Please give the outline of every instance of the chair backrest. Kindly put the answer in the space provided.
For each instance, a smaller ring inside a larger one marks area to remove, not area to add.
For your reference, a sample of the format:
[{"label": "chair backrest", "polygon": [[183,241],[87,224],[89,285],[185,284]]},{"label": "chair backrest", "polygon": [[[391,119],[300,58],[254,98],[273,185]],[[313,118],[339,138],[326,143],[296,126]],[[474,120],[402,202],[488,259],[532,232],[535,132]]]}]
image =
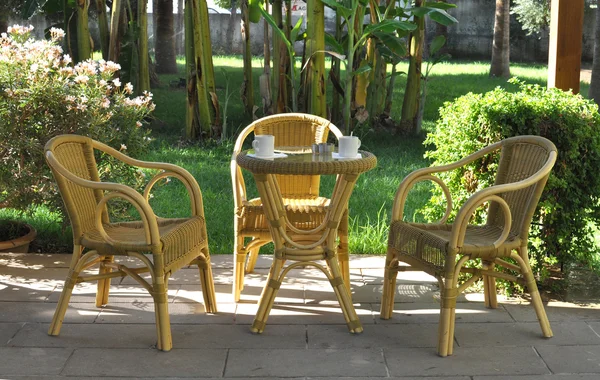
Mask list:
[{"label": "chair backrest", "polygon": [[[310,146],[314,143],[322,143],[327,141],[329,132],[331,132],[338,138],[342,135],[341,131],[330,121],[315,115],[296,113],[285,113],[264,117],[252,123],[239,135],[234,154],[240,152],[244,140],[252,132],[256,135],[274,135],[275,148],[295,146]],[[307,176],[281,176],[276,177],[282,194],[286,198],[297,198],[318,197],[319,193],[320,179],[319,175]]]},{"label": "chair backrest", "polygon": [[[45,148],[46,160],[52,171],[64,202],[72,225],[75,244],[85,232],[95,229],[95,216],[97,204],[104,195],[102,190],[89,188],[78,185],[68,179],[61,173],[66,171],[80,178],[91,181],[100,182],[94,152],[93,140],[84,136],[74,135],[62,135],[53,138],[46,143]],[[105,207],[102,213],[102,222],[108,222],[108,215]]]},{"label": "chair backrest", "polygon": [[[523,240],[527,238],[531,221],[539,200],[548,178],[552,167],[556,159],[557,150],[553,143],[547,139],[539,136],[517,136],[503,141],[495,182],[495,185],[510,184],[529,178],[537,174],[540,178],[532,185],[522,189],[508,192],[501,195],[509,206],[512,216],[511,234],[521,236]],[[504,214],[497,203],[492,202],[489,210],[487,224],[491,225],[504,226]]]}]

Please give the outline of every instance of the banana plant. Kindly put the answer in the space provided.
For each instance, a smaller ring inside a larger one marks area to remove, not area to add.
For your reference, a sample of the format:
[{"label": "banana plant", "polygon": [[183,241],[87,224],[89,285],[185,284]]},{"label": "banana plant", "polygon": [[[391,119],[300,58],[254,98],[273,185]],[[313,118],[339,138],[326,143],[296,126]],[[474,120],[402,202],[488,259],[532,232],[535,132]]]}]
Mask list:
[{"label": "banana plant", "polygon": [[264,8],[263,6],[259,6],[260,12],[267,23],[272,27],[273,33],[277,35],[280,40],[284,43],[289,57],[291,66],[290,75],[290,80],[292,88],[292,111],[297,113],[298,109],[297,98],[298,90],[298,86],[296,82],[296,71],[295,58],[294,43],[299,40],[305,37],[300,32],[300,28],[302,24],[302,16],[299,19],[291,30],[289,40],[282,29],[280,29],[275,20]]},{"label": "banana plant", "polygon": [[364,15],[364,11],[361,12],[361,7],[364,9],[368,4],[368,0],[343,0],[339,1],[333,0],[322,0],[327,6],[331,8],[343,18],[348,31],[345,42],[346,44],[345,50],[342,45],[331,36],[326,36],[326,42],[334,50],[326,52],[338,59],[345,64],[345,75],[343,115],[346,135],[350,133],[351,123],[352,83],[353,77],[360,74],[369,72],[372,68],[370,65],[366,64],[360,66],[357,70],[353,70],[355,56],[358,51],[363,48],[369,38],[382,38],[383,35],[387,40],[392,41],[394,46],[401,46],[402,44],[398,36],[398,32],[416,30],[416,25],[410,22],[384,18],[379,22],[365,26],[361,31],[357,30],[357,21],[362,23],[361,14]]}]

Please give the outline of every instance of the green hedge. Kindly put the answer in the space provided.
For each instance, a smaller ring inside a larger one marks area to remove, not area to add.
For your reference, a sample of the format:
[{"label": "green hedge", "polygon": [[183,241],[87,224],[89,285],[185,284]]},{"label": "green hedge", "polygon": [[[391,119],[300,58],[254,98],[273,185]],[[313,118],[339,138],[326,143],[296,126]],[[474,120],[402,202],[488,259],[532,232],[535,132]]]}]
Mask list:
[{"label": "green hedge", "polygon": [[[436,131],[428,136],[426,143],[436,146],[425,154],[438,165],[456,161],[490,144],[511,136],[531,134],[544,136],[554,142],[558,149],[558,159],[547,184],[534,217],[530,233],[530,254],[535,271],[543,274],[544,262],[581,263],[600,269],[600,250],[595,240],[596,228],[600,219],[600,117],[597,104],[578,95],[556,89],[548,90],[537,85],[528,85],[512,78],[511,83],[519,86],[519,91],[514,93],[499,88],[484,94],[467,94],[451,102],[446,102],[440,113]],[[496,162],[492,160],[480,160],[462,170],[453,172],[444,178],[453,194],[455,214],[470,194],[493,183]],[[439,218],[444,209],[441,205],[445,201],[440,189],[435,187],[431,204],[424,211],[427,218],[433,220]],[[480,219],[484,216],[481,210]]]}]

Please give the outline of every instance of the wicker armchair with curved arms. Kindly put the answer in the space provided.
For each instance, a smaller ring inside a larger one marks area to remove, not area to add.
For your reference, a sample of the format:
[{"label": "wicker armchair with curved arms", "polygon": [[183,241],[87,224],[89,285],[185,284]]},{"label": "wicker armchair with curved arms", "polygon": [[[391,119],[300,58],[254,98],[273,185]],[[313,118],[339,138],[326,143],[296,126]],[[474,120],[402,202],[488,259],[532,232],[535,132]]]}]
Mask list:
[{"label": "wicker armchair with curved arms", "polygon": [[[96,306],[107,305],[111,278],[130,276],[146,288],[154,300],[157,335],[157,348],[168,352],[172,345],[167,293],[169,275],[188,264],[196,264],[199,268],[206,313],[216,313],[216,301],[208,245],[201,192],[196,180],[184,169],[173,164],[140,161],[129,157],[104,144],[83,136],[73,135],[62,135],[49,140],[45,147],[45,158],[51,168],[66,206],[73,230],[74,248],[70,269],[49,330],[49,336],[59,334],[72,292],[75,284],[88,281],[98,281]],[[192,216],[187,218],[160,218],[155,215],[148,202],[152,186],[165,177],[174,177],[184,184],[189,194]],[[126,185],[100,181],[93,150],[99,150],[132,166],[161,170],[158,174],[149,181],[142,195]],[[110,222],[107,211],[107,202],[116,198],[123,199],[135,207],[141,217],[141,221],[114,223]],[[132,256],[140,260],[143,267],[130,268],[114,262],[114,255]],[[85,270],[99,263],[99,271],[97,275],[82,274]],[[151,281],[147,281],[139,275],[150,271]],[[151,258],[142,253],[151,253]]]},{"label": "wicker armchair with curved arms", "polygon": [[[441,299],[438,350],[440,357],[453,354],[455,311],[457,296],[479,278],[483,278],[486,307],[497,308],[495,277],[521,283],[527,287],[544,337],[551,337],[552,333],[530,265],[527,250],[529,228],[540,197],[557,156],[557,150],[552,142],[540,136],[516,136],[493,144],[457,162],[444,166],[421,169],[409,174],[401,183],[395,197],[389,235],[381,310],[381,319],[388,319],[392,316],[397,273],[401,270],[422,270],[436,277],[440,285]],[[453,206],[448,187],[434,174],[459,168],[484,156],[499,153],[500,157],[494,185],[476,192],[461,207],[453,223],[446,223]],[[403,209],[409,192],[414,185],[422,181],[432,181],[441,186],[446,197],[447,205],[445,214],[439,222],[428,224],[403,222]],[[475,211],[485,204],[489,204],[486,223],[482,225],[468,224]],[[482,260],[482,268],[463,268],[465,262],[478,258]],[[472,274],[470,278],[459,286],[458,279],[460,272]],[[501,272],[495,271],[496,265],[509,270]],[[512,258],[518,265],[507,262],[505,258]],[[407,263],[411,267],[399,266],[399,261]]]},{"label": "wicker armchair with curved arms", "polygon": [[[244,275],[253,271],[260,247],[272,241],[267,218],[265,216],[260,198],[248,199],[246,188],[241,168],[236,164],[236,157],[242,150],[243,143],[252,132],[256,135],[268,134],[275,136],[275,149],[306,147],[310,148],[312,144],[326,142],[330,131],[338,138],[343,135],[334,124],[323,118],[313,115],[297,113],[287,113],[268,116],[255,121],[243,130],[236,140],[231,161],[231,172],[233,188],[235,212],[234,219],[234,266],[233,295],[236,302],[240,300],[240,294],[244,286]],[[277,175],[277,179],[290,222],[296,227],[302,229],[312,229],[320,225],[323,220],[329,204],[329,199],[319,196],[320,175],[290,176]],[[338,256],[345,280],[349,279],[348,257],[348,217],[346,212],[342,218],[338,230],[339,239]],[[246,243],[247,237],[251,240]]]}]

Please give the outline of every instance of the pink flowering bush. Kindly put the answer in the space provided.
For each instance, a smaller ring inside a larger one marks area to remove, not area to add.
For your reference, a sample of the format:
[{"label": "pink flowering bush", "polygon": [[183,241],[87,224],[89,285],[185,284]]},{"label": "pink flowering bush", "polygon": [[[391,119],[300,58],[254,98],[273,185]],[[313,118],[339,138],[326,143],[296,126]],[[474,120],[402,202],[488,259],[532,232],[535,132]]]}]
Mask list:
[{"label": "pink flowering bush", "polygon": [[[143,121],[154,108],[150,92],[132,99],[133,88],[131,84],[123,84],[113,76],[120,68],[118,64],[112,62],[87,60],[73,66],[70,57],[64,53],[58,43],[64,36],[64,31],[55,28],[51,28],[51,40],[35,40],[29,37],[33,27],[13,26],[0,36],[0,206],[24,210],[30,205],[46,204],[53,209],[62,205],[49,170],[44,162],[43,151],[44,144],[51,138],[59,134],[70,133],[85,135],[103,142],[132,156],[136,156],[146,148],[149,142],[148,131],[142,127]],[[100,170],[109,174],[112,180],[129,173],[123,172],[131,170],[98,156]]]}]

